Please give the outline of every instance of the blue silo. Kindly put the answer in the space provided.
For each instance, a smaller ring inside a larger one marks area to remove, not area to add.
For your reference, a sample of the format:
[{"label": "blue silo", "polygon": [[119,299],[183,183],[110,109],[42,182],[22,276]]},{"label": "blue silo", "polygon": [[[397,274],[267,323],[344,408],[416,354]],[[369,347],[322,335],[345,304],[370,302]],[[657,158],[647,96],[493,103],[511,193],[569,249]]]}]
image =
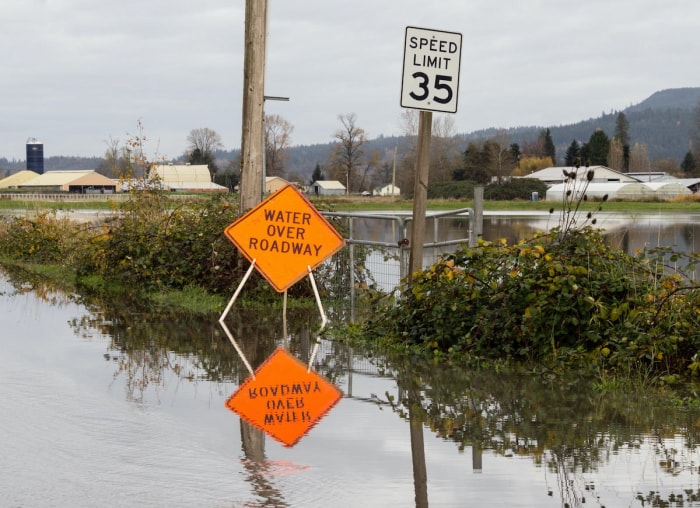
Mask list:
[{"label": "blue silo", "polygon": [[29,138],[26,143],[26,169],[33,171],[39,174],[44,174],[44,165],[43,144],[34,138]]}]

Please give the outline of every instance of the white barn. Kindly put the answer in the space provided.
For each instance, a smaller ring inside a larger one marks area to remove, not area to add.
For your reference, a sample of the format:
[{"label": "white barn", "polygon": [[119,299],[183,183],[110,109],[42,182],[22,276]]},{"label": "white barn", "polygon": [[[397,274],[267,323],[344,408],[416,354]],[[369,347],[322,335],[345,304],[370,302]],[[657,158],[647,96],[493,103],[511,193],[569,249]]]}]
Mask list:
[{"label": "white barn", "polygon": [[600,183],[607,182],[638,182],[639,180],[629,175],[604,166],[599,165],[587,168],[581,167],[577,170],[572,167],[550,167],[525,175],[524,178],[533,178],[538,179],[549,185],[554,185],[560,183],[564,183],[566,179],[564,172],[577,171],[577,180],[585,180],[587,177],[587,172],[590,170],[594,172],[594,176],[592,182]]},{"label": "white barn", "polygon": [[388,184],[380,188],[374,189],[373,194],[375,196],[400,196],[400,188],[392,184]]},{"label": "white barn", "polygon": [[315,182],[311,185],[309,190],[309,194],[320,196],[321,195],[346,195],[346,187],[340,182],[336,180],[328,180],[324,181],[320,180]]}]

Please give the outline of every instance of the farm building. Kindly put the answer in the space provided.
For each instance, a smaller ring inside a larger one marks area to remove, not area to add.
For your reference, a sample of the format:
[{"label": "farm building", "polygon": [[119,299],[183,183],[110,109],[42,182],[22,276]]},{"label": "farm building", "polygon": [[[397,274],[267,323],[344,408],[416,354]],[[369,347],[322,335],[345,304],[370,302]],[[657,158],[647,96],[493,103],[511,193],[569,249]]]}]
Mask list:
[{"label": "farm building", "polygon": [[400,188],[391,184],[389,184],[379,188],[378,188],[373,191],[373,195],[378,196],[400,196]]},{"label": "farm building", "polygon": [[[594,199],[601,200],[607,195],[608,199],[635,200],[650,199],[653,195],[653,190],[640,182],[592,182],[586,187],[583,183],[579,183],[574,187],[575,196],[568,198],[575,201],[582,198],[581,193],[585,192],[589,199]],[[573,187],[571,184],[559,183],[548,188],[545,199],[548,201],[562,201],[566,192]]]},{"label": "farm building", "polygon": [[[574,190],[577,194],[572,198],[577,201],[582,191],[591,199],[601,199],[607,194],[608,199],[627,200],[649,200],[653,199],[670,200],[678,196],[691,195],[691,190],[682,183],[671,181],[665,182],[632,182],[628,183],[618,182],[599,183],[591,182],[586,189],[582,183],[576,185]],[[572,188],[571,184],[562,183],[549,187],[546,194],[546,200],[552,201],[563,200],[565,192]]]},{"label": "farm building", "polygon": [[22,170],[7,177],[0,180],[0,189],[16,189],[22,184],[39,176],[39,174],[33,171],[29,170]]},{"label": "farm building", "polygon": [[187,164],[183,165],[166,164],[151,167],[150,178],[159,181],[164,188],[172,191],[181,192],[228,192],[227,188],[212,182],[211,174],[207,165],[193,165]]},{"label": "farm building", "polygon": [[662,200],[671,200],[679,196],[692,195],[692,191],[685,185],[681,182],[677,181],[654,181],[647,183],[643,183],[653,191],[655,198]]},{"label": "farm building", "polygon": [[117,192],[120,188],[118,183],[93,170],[70,170],[66,171],[49,171],[37,176],[16,186],[21,190],[48,192],[66,192],[86,194],[91,193],[112,193]]},{"label": "farm building", "polygon": [[275,176],[270,177],[266,177],[265,188],[265,194],[271,194],[276,192],[286,186],[289,182],[282,178]]},{"label": "farm building", "polygon": [[313,195],[321,196],[322,195],[346,195],[346,187],[340,182],[336,180],[328,180],[324,181],[320,180],[315,182],[310,186],[309,193]]},{"label": "farm building", "polygon": [[[587,171],[591,169],[594,173],[592,183],[615,182],[638,182],[637,179],[627,174],[619,172],[605,166],[592,166],[589,168],[582,167],[577,170],[577,179],[582,180],[586,179]],[[549,167],[526,175],[524,178],[533,178],[538,179],[549,185],[554,185],[565,181],[564,171],[575,171],[575,168],[569,167]]]}]

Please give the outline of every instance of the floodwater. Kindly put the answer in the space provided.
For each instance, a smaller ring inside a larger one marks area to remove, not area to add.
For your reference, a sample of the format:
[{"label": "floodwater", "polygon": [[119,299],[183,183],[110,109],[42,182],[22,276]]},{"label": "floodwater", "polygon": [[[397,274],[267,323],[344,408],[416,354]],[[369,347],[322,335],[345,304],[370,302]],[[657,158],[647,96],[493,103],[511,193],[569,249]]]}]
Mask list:
[{"label": "floodwater", "polygon": [[[633,213],[597,212],[595,227],[601,229],[610,244],[632,255],[640,251],[663,246],[682,253],[700,253],[700,213],[700,212],[657,212]],[[551,214],[545,211],[507,212],[488,211],[484,213],[482,239],[489,241],[504,239],[510,244],[531,238],[537,233],[546,232],[560,225],[558,213]],[[365,277],[383,291],[390,291],[398,285],[405,273],[408,260],[408,246],[401,250],[397,247],[363,248]],[[423,249],[423,265],[427,267],[433,263],[442,255],[455,249],[459,245],[459,240],[466,242],[469,237],[470,221],[466,216],[444,218],[437,222],[429,217],[426,222],[425,243],[451,241],[445,245]],[[397,221],[360,218],[353,223],[354,238],[371,242],[399,242],[404,236],[410,238],[410,233],[397,226]],[[700,266],[692,273],[687,274],[689,278],[700,279]],[[391,216],[394,212],[372,212],[373,215]]]},{"label": "floodwater", "polygon": [[[700,413],[677,411],[659,401],[636,396],[617,398],[588,389],[575,380],[550,383],[541,378],[518,377],[424,365],[402,359],[375,358],[324,340],[312,367],[344,392],[341,401],[293,447],[286,447],[243,422],[223,404],[249,374],[215,319],[199,320],[141,307],[66,294],[21,274],[0,272],[0,433],[0,506],[15,507],[166,507],[384,507],[388,506],[481,507],[585,507],[700,506]],[[227,321],[249,361],[256,367],[280,344],[304,362],[308,361],[318,323],[317,311],[290,311],[284,338],[281,311],[249,312],[236,308]],[[679,227],[680,235],[692,242],[699,226]]]}]

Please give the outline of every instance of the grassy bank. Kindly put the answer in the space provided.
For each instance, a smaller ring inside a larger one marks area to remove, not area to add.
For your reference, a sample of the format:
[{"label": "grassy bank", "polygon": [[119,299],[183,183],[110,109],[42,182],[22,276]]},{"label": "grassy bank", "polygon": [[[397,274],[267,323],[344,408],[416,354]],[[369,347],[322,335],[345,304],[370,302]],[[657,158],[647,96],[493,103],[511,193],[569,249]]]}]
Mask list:
[{"label": "grassy bank", "polygon": [[[400,198],[384,197],[335,196],[319,198],[313,197],[309,199],[319,210],[349,211],[411,211],[413,207],[413,200]],[[118,208],[121,200],[111,200],[104,198],[75,201],[70,200],[52,201],[16,200],[0,200],[0,210],[109,210]],[[700,200],[678,200],[676,201],[609,201],[605,203],[604,211],[695,211],[700,212]],[[547,211],[552,208],[559,211],[563,205],[560,201],[494,200],[486,200],[483,207],[488,211]],[[427,205],[428,210],[450,210],[475,206],[473,200],[429,199]],[[175,205],[183,200],[201,196],[176,195],[167,197]],[[599,204],[593,201],[582,205],[584,210],[595,210]]]},{"label": "grassy bank", "polygon": [[[384,211],[388,210],[411,211],[414,203],[410,200],[391,198],[371,198],[339,197],[332,199],[320,199],[311,201],[320,209],[332,209],[336,211]],[[610,211],[651,212],[660,211],[691,211],[700,212],[700,201],[609,201],[604,204],[603,211]],[[563,209],[563,204],[559,201],[528,201],[520,200],[498,201],[486,200],[483,207],[488,211],[549,211],[552,207],[556,211]],[[475,205],[473,200],[456,200],[435,199],[427,201],[427,210],[450,210],[464,208],[471,208]],[[594,201],[582,204],[582,210],[596,210],[600,203]]]}]

